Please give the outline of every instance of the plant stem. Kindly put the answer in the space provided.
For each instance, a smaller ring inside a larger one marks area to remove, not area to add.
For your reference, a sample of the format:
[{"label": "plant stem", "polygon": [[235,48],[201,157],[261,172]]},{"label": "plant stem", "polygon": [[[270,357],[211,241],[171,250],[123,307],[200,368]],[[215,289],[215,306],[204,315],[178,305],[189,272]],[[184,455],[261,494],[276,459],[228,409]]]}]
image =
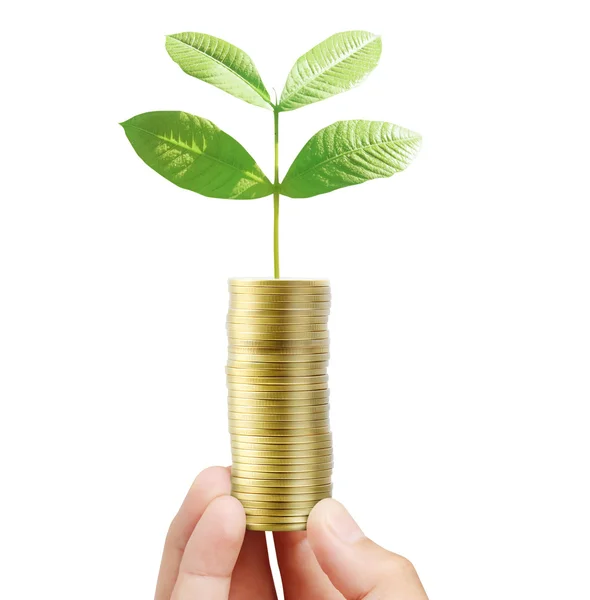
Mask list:
[{"label": "plant stem", "polygon": [[279,168],[279,112],[275,105],[274,110],[274,189],[273,196],[274,218],[274,233],[273,237],[274,253],[274,278],[280,278],[279,249]]}]

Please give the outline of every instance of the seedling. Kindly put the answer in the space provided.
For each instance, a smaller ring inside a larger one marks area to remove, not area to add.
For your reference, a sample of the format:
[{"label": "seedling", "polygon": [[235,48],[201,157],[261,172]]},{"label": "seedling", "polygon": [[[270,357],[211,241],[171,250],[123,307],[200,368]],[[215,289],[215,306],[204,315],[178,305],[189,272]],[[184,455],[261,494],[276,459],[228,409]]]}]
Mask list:
[{"label": "seedling", "polygon": [[271,110],[274,118],[274,181],[270,180],[243,146],[207,119],[179,111],[157,111],[140,114],[122,123],[126,134],[135,151],[147,165],[174,184],[205,196],[224,199],[251,200],[272,195],[274,212],[274,277],[279,279],[279,195],[295,198],[307,198],[377,178],[389,177],[407,167],[419,149],[421,138],[419,134],[387,122],[359,120],[339,121],[317,132],[305,145],[293,162],[283,180],[279,181],[279,115],[336,95],[358,85],[377,65],[381,52],[381,38],[361,30],[334,34],[299,58],[289,74],[279,101],[273,102],[252,60],[245,52],[223,40],[204,34],[188,32],[167,36],[166,49],[173,60],[187,73],[255,106]]}]

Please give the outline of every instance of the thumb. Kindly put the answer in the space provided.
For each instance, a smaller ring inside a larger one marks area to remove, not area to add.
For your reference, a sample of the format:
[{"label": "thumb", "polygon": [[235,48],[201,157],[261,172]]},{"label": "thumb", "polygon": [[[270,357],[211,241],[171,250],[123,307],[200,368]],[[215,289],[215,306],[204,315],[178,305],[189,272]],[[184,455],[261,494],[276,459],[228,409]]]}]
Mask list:
[{"label": "thumb", "polygon": [[386,600],[428,600],[414,567],[407,559],[384,549],[367,538],[345,508],[335,500],[327,499],[317,504],[310,514],[307,526],[309,543],[321,567],[333,584],[344,596],[347,600],[359,600],[370,597]]}]

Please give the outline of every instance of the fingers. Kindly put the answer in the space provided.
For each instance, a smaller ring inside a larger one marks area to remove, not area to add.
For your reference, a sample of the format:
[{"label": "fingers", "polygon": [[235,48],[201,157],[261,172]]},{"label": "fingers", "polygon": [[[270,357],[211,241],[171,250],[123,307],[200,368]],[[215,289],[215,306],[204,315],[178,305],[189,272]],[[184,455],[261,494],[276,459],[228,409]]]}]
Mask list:
[{"label": "fingers", "polygon": [[172,600],[227,600],[229,596],[231,576],[243,542],[245,530],[245,512],[239,501],[230,496],[221,496],[210,503],[195,528],[187,544],[179,569],[177,581],[172,594]]},{"label": "fingers", "polygon": [[156,589],[155,600],[170,600],[185,548],[196,525],[211,501],[220,496],[229,494],[231,487],[229,472],[225,467],[210,467],[198,475],[170,527],[166,540]]},{"label": "fingers", "polygon": [[306,532],[274,532],[275,547],[282,580],[285,600],[342,600],[343,596],[336,590],[327,576],[321,568],[309,544]]},{"label": "fingers", "polygon": [[385,600],[427,600],[427,596],[411,563],[404,558],[382,548],[364,536],[361,530],[343,506],[334,500],[328,499],[320,502],[311,512],[308,523],[308,538],[312,549],[321,567],[333,584],[344,596],[347,600],[360,600],[364,598],[379,598]]},{"label": "fingers", "polygon": [[259,531],[246,531],[239,557],[233,572],[230,591],[230,600],[276,600],[276,593],[270,565],[266,541],[265,532]]}]

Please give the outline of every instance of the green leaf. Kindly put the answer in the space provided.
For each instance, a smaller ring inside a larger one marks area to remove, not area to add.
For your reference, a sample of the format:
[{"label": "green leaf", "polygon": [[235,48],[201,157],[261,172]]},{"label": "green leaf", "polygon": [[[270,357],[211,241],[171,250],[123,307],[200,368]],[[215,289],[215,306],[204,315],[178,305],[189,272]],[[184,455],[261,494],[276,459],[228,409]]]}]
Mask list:
[{"label": "green leaf", "polygon": [[377,65],[381,52],[381,37],[365,31],[351,31],[336,34],[330,37],[299,58],[288,76],[279,106],[280,110],[286,111],[302,107],[346,91],[359,84]]},{"label": "green leaf", "polygon": [[406,168],[418,152],[421,141],[420,135],[396,125],[384,122],[357,120],[337,122],[319,131],[308,141],[292,164],[281,185],[281,194],[295,198],[305,198],[329,192],[340,188],[358,184],[372,179],[388,177]]},{"label": "green leaf", "polygon": [[217,87],[234,96],[259,107],[270,108],[271,104],[270,97],[252,60],[245,52],[221,39],[201,33],[185,32],[167,36],[166,41],[166,49],[173,60],[188,74]]},{"label": "green leaf", "polygon": [[264,197],[273,192],[272,184],[243,146],[208,120],[181,111],[155,111],[141,114],[121,123],[132,146],[141,159],[159,174],[178,186],[210,197],[228,199],[252,199]]}]

